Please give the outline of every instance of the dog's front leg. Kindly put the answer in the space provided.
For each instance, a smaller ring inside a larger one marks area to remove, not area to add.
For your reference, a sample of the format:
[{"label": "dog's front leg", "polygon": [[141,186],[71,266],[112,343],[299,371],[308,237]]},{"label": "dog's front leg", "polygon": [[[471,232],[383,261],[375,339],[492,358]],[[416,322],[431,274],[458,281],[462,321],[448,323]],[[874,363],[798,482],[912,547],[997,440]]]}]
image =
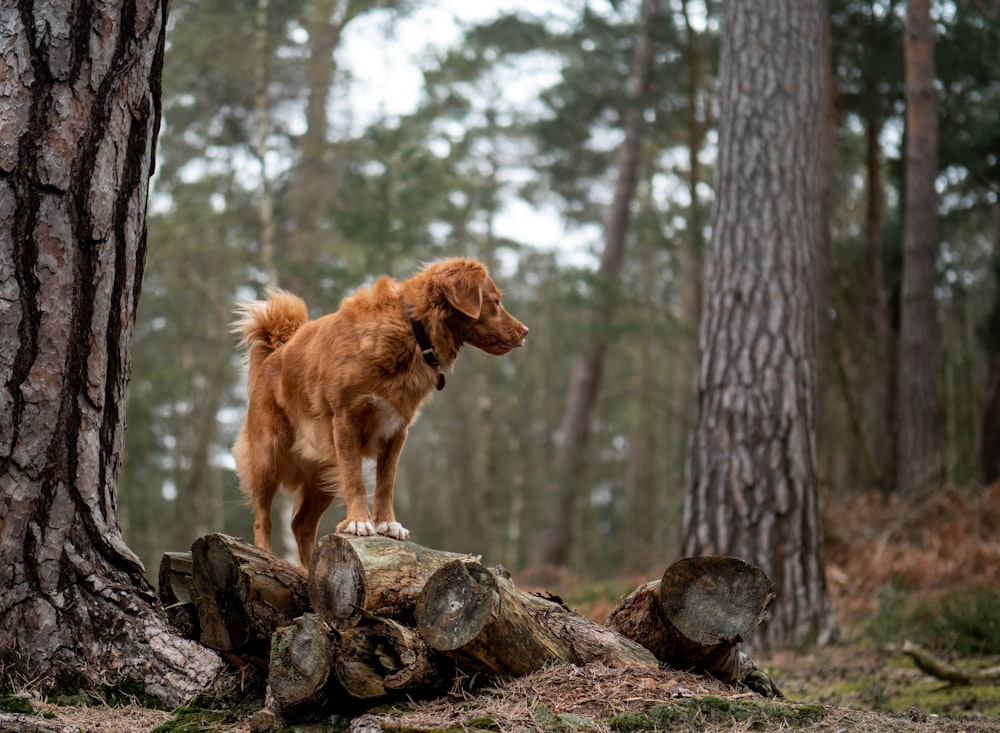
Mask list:
[{"label": "dog's front leg", "polygon": [[333,434],[339,469],[341,488],[346,506],[346,519],[337,525],[337,531],[360,536],[374,536],[376,532],[369,513],[366,491],[362,472],[361,439],[357,431],[348,419],[337,416],[333,418]]},{"label": "dog's front leg", "polygon": [[398,461],[407,436],[407,427],[403,426],[383,443],[378,453],[376,465],[376,484],[373,507],[373,512],[376,531],[381,535],[385,535],[400,540],[409,539],[409,531],[396,520],[394,514],[394,486]]}]

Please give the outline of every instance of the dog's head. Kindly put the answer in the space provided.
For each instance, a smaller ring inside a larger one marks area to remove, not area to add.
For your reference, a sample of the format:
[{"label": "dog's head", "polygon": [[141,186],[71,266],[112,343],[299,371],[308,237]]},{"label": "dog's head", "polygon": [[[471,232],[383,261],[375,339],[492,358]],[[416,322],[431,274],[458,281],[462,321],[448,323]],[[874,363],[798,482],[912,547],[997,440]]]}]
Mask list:
[{"label": "dog's head", "polygon": [[454,259],[432,265],[432,281],[454,311],[458,334],[463,341],[493,355],[503,355],[523,345],[529,329],[505,310],[501,302],[501,292],[489,276],[487,268],[476,261],[465,259]]}]

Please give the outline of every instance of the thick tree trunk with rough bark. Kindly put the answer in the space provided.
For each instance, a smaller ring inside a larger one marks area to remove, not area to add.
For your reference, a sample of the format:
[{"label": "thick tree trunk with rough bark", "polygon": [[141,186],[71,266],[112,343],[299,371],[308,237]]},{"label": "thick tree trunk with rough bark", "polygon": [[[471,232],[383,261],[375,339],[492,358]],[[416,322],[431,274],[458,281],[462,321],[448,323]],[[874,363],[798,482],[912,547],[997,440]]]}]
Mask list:
[{"label": "thick tree trunk with rough bark", "polygon": [[0,433],[0,660],[5,672],[50,685],[66,679],[97,685],[129,677],[172,706],[187,701],[215,678],[222,665],[216,654],[176,635],[166,624],[139,560],[123,542],[116,516],[116,487],[122,450],[132,334],[145,254],[147,193],[160,117],[160,87],[167,9],[161,0],[137,4],[120,0],[106,3],[2,3],[0,11],[0,173],[0,381],[3,385]]},{"label": "thick tree trunk with rough bark", "polygon": [[935,78],[933,22],[930,12],[930,0],[907,0],[904,46],[906,89],[906,180],[898,383],[899,431],[897,489],[903,497],[918,499],[939,488],[943,477],[941,446],[941,410],[937,393],[936,346],[935,270],[938,247],[938,200],[935,184],[938,168],[938,129]]},{"label": "thick tree trunk with rough bark", "polygon": [[751,0],[726,4],[721,61],[721,113],[713,228],[700,342],[697,415],[689,450],[684,555],[720,554],[738,557],[761,567],[775,581],[777,597],[771,615],[755,638],[768,647],[831,641],[837,631],[822,565],[814,429],[816,390],[816,258],[820,235],[821,187],[819,165],[822,78],[823,0]]}]

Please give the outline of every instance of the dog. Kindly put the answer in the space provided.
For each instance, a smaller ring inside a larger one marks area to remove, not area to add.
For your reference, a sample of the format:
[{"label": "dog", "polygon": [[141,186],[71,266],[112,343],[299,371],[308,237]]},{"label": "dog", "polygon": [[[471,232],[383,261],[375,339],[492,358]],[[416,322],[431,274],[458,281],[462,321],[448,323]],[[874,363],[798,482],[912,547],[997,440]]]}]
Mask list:
[{"label": "dog", "polygon": [[[301,564],[309,568],[320,519],[339,490],[346,506],[346,516],[336,531],[362,536],[383,535],[405,541],[410,533],[394,516],[393,497],[398,461],[410,427],[426,397],[444,386],[444,373],[451,369],[464,343],[494,355],[504,355],[523,345],[529,329],[504,309],[500,292],[483,264],[467,258],[453,258],[433,263],[406,281],[385,277],[345,298],[336,312],[309,321],[305,301],[286,291],[270,290],[266,300],[240,303],[233,326],[248,354],[248,407],[244,423],[233,449],[240,486],[255,512],[254,543],[270,551],[272,526],[269,509],[280,486],[296,497],[292,525]],[[375,459],[375,492],[370,512],[362,472],[362,460]]]}]

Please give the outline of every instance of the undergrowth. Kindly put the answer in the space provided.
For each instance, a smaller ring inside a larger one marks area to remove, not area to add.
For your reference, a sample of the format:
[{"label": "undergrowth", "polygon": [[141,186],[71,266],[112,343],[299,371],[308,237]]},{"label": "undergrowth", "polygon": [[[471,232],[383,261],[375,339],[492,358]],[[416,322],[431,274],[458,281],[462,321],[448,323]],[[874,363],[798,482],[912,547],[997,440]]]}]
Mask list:
[{"label": "undergrowth", "polygon": [[947,651],[962,656],[984,656],[1000,654],[1000,593],[991,589],[981,588],[957,590],[942,598],[922,599],[916,596],[898,576],[879,593],[878,611],[866,626],[866,635],[878,644],[899,643],[907,639],[934,649]]}]

